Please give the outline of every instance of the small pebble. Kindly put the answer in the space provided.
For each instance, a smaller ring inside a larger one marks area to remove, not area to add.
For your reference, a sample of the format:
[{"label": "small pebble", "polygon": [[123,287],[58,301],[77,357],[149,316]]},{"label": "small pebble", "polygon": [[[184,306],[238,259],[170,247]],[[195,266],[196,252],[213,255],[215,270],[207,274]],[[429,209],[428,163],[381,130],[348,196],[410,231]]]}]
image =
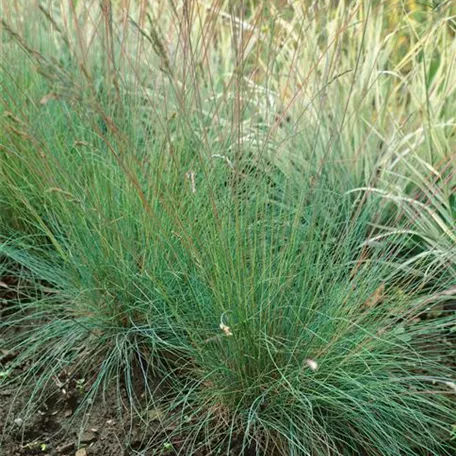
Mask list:
[{"label": "small pebble", "polygon": [[85,431],[87,432],[84,432],[80,439],[81,443],[87,444],[92,442],[96,440],[97,438],[94,432],[90,431]]}]

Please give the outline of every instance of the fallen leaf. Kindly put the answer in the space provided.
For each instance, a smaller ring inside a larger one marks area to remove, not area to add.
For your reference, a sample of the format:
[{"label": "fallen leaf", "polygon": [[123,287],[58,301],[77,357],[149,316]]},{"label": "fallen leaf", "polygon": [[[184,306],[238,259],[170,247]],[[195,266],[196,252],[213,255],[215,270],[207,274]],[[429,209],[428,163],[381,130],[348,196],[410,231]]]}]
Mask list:
[{"label": "fallen leaf", "polygon": [[163,411],[157,408],[155,408],[148,411],[148,418],[152,421],[159,421],[163,419],[164,418],[164,414]]},{"label": "fallen leaf", "polygon": [[69,443],[64,443],[64,444],[60,446],[56,449],[58,453],[64,453],[64,454],[68,453],[68,451],[72,450],[74,446],[74,442],[67,442]]},{"label": "fallen leaf", "polygon": [[363,305],[363,307],[372,308],[376,306],[382,299],[384,295],[385,288],[385,284],[381,283],[379,287],[377,288],[373,294]]},{"label": "fallen leaf", "polygon": [[41,106],[42,105],[46,105],[49,102],[53,100],[57,100],[59,98],[57,94],[53,92],[50,92],[42,97],[40,101]]},{"label": "fallen leaf", "polygon": [[85,448],[80,448],[82,449],[77,450],[75,454],[75,456],[87,456],[87,452]]}]

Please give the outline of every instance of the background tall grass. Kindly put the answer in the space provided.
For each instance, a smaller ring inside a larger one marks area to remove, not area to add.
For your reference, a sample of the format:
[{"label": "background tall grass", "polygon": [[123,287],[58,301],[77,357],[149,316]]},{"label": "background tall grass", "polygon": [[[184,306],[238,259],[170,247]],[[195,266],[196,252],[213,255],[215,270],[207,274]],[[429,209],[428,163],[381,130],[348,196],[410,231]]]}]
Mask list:
[{"label": "background tall grass", "polygon": [[[2,2],[0,141],[0,254],[9,260],[3,268],[20,283],[8,318],[0,323],[5,335],[13,328],[28,328],[8,340],[20,354],[15,363],[34,362],[27,375],[34,380],[34,400],[63,368],[87,370],[92,377],[88,398],[117,383],[130,391],[130,412],[144,418],[144,409],[164,409],[163,429],[175,429],[166,439],[185,439],[181,454],[254,451],[258,454],[349,455],[451,454],[449,440],[454,418],[454,374],[455,224],[453,160],[455,140],[455,10],[450,1],[418,6],[412,2],[184,2],[17,2]],[[136,397],[133,386],[139,374],[143,382],[143,397]]]}]

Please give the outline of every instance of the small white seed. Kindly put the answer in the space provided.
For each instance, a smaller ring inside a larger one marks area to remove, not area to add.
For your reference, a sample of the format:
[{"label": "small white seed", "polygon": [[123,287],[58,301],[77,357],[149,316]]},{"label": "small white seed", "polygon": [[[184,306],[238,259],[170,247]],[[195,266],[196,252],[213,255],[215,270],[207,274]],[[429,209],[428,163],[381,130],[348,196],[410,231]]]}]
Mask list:
[{"label": "small white seed", "polygon": [[311,359],[307,359],[306,362],[307,366],[314,372],[318,369],[318,363],[315,361]]},{"label": "small white seed", "polygon": [[234,334],[231,331],[230,327],[229,327],[222,322],[221,324],[220,322],[220,329],[224,332],[226,336],[231,336]]}]

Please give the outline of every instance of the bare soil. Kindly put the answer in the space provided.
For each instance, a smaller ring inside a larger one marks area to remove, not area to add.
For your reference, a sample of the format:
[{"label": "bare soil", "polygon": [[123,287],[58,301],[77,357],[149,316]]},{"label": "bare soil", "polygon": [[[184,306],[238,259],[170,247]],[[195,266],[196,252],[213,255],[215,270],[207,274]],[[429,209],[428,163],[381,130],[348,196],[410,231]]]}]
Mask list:
[{"label": "bare soil", "polygon": [[[4,340],[22,330],[12,326],[8,331],[0,334],[0,456],[52,455],[105,456],[139,455],[141,449],[146,446],[147,432],[153,433],[152,429],[146,432],[139,424],[132,422],[129,414],[121,412],[127,402],[125,390],[114,388],[108,391],[92,403],[84,404],[85,391],[90,387],[77,373],[62,372],[52,383],[46,386],[40,397],[32,399],[33,385],[30,377],[25,385],[21,379],[30,366],[16,366],[14,371],[8,374],[8,382],[1,376],[8,371],[18,354],[10,351]],[[17,286],[14,278],[2,276],[0,280],[0,321],[9,315],[8,303],[15,299],[15,290]],[[94,366],[98,360],[93,360]]]},{"label": "bare soil", "polygon": [[1,456],[56,455],[75,455],[79,456],[92,455],[125,455],[134,453],[128,450],[125,445],[126,423],[119,420],[119,415],[116,410],[116,399],[113,395],[106,397],[104,401],[93,404],[89,412],[83,415],[79,414],[74,415],[79,400],[77,391],[65,390],[65,394],[60,391],[50,397],[43,403],[29,416],[24,416],[24,406],[28,399],[26,394],[17,395],[20,389],[1,389],[0,396],[0,426],[3,430],[0,447]]}]

